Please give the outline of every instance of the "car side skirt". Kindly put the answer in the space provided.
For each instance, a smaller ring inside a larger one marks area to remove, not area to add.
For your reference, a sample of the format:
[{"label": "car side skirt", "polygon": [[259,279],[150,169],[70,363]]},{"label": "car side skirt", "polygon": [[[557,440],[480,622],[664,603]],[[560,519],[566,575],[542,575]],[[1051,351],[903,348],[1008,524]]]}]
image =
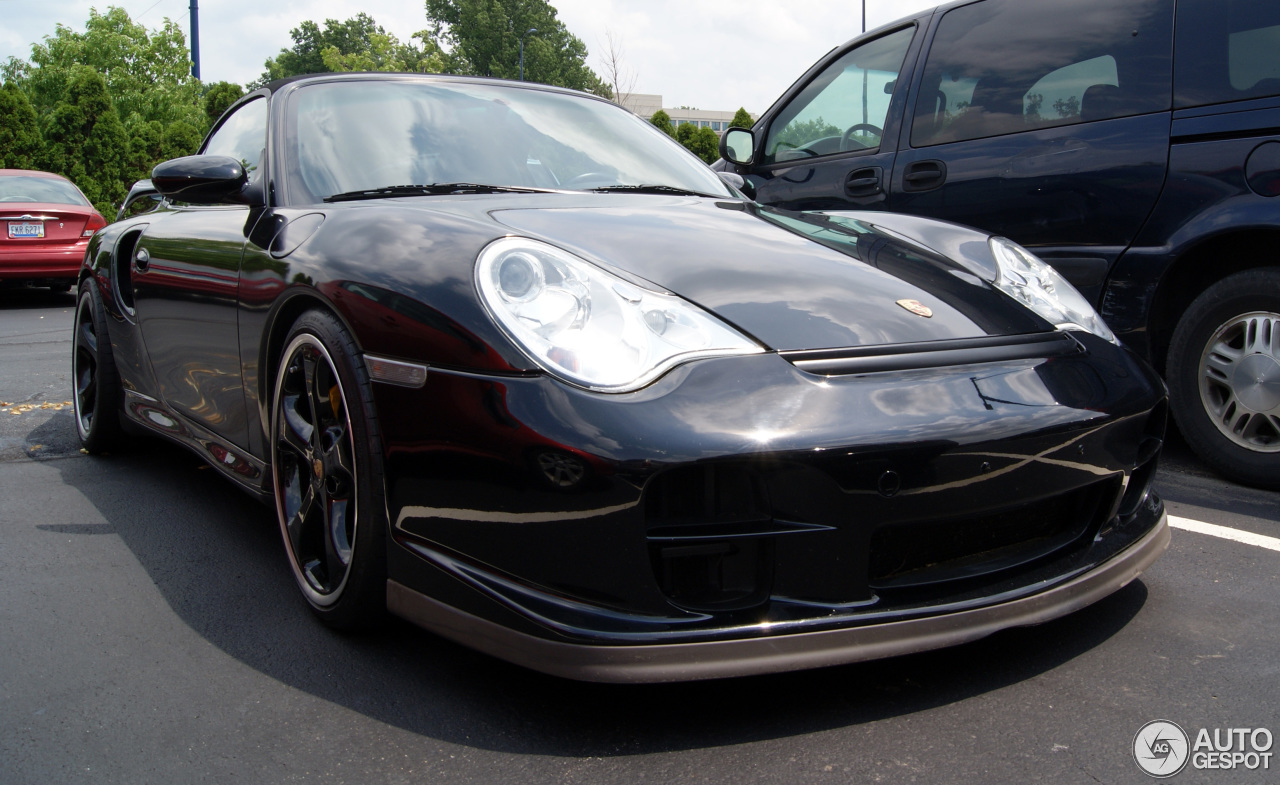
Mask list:
[{"label": "car side skirt", "polygon": [[454,608],[393,581],[388,581],[387,605],[390,612],[439,635],[491,655],[550,675],[595,682],[626,683],[674,682],[745,676],[823,667],[903,655],[951,646],[975,640],[1004,629],[1043,623],[1079,610],[1128,585],[1167,549],[1171,536],[1164,511],[1151,532],[1111,559],[1079,577],[1037,594],[980,608],[953,613],[857,627],[743,639],[644,645],[589,645],[549,640],[518,632]]}]

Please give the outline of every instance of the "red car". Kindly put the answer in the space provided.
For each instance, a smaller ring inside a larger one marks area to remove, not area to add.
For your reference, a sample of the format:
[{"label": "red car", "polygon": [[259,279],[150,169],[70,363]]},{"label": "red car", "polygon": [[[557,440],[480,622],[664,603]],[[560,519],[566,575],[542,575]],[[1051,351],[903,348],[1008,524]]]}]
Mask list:
[{"label": "red car", "polygon": [[76,186],[64,177],[47,172],[13,169],[0,169],[0,223],[5,227],[0,236],[0,284],[30,284],[48,286],[58,291],[66,291],[75,283],[89,238],[107,222]]}]

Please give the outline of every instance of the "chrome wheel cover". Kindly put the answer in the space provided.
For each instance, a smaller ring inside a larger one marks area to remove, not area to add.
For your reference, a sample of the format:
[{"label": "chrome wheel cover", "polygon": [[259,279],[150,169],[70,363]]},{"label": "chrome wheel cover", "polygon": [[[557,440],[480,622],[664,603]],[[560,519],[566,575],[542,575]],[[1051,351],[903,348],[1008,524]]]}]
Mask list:
[{"label": "chrome wheel cover", "polygon": [[316,606],[327,607],[340,599],[351,570],[357,527],[357,470],[350,414],[333,360],[319,339],[306,333],[297,336],[286,348],[277,378],[272,407],[272,464],[274,491],[279,523],[297,581],[308,599]]},{"label": "chrome wheel cover", "polygon": [[1258,311],[1235,316],[1217,329],[1206,344],[1199,362],[1199,387],[1201,402],[1209,418],[1221,433],[1236,445],[1255,452],[1280,453],[1280,313]]}]

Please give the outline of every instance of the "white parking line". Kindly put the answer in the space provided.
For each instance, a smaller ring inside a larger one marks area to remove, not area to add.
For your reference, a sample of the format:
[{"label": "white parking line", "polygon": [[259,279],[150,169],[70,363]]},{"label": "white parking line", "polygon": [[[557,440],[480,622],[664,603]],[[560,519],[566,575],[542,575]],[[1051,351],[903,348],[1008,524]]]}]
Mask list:
[{"label": "white parking line", "polygon": [[1189,519],[1168,515],[1168,522],[1171,527],[1208,535],[1269,549],[1280,552],[1280,538],[1271,537],[1231,528]]}]

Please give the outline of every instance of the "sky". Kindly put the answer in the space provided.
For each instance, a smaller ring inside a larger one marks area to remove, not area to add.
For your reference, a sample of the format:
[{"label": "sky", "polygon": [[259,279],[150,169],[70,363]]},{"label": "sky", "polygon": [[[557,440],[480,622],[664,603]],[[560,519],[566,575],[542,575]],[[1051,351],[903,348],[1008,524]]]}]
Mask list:
[{"label": "sky", "polygon": [[[588,65],[604,76],[601,54],[607,50],[610,36],[620,49],[624,73],[635,74],[632,92],[662,94],[664,106],[734,111],[741,106],[758,115],[824,53],[861,33],[861,3],[853,0],[550,0],[567,29],[585,43],[590,53]],[[230,81],[244,85],[262,75],[264,61],[294,44],[288,33],[304,20],[347,19],[363,11],[403,42],[427,26],[423,2],[413,0],[204,0],[199,7],[201,75],[204,82]],[[0,63],[13,56],[29,60],[31,45],[54,33],[58,23],[82,32],[92,7],[122,6],[133,20],[155,30],[168,16],[189,35],[189,0],[38,0],[0,0]],[[936,4],[938,0],[865,0],[868,30]]]}]

